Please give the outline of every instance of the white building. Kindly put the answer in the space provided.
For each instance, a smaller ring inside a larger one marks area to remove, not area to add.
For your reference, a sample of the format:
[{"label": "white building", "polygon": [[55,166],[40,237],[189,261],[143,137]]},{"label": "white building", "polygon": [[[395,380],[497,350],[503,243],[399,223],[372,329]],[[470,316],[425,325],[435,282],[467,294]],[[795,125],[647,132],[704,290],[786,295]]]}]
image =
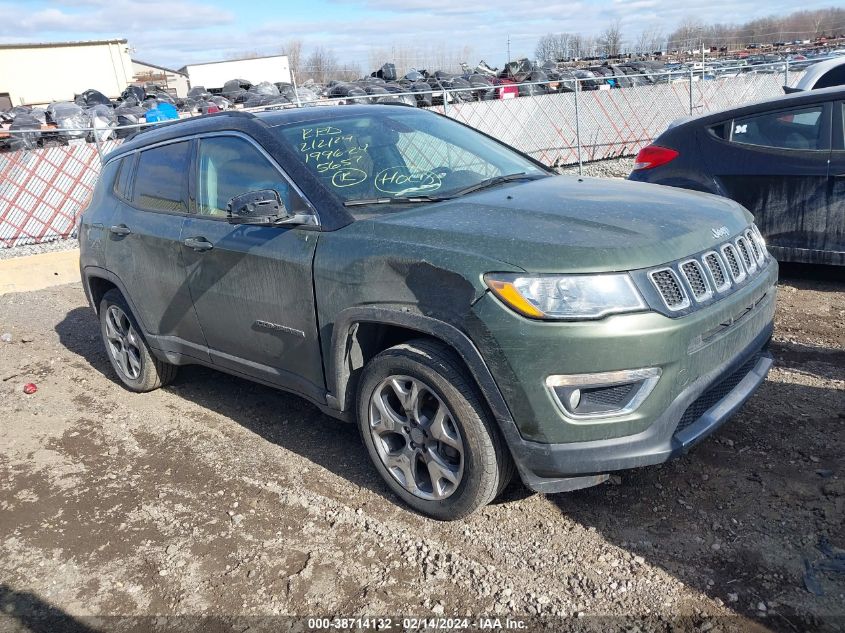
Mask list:
[{"label": "white building", "polygon": [[185,73],[135,59],[131,59],[132,63],[134,79],[135,84],[143,86],[149,83],[155,84],[169,90],[175,91],[176,96],[185,97],[189,89],[188,77]]},{"label": "white building", "polygon": [[202,86],[208,89],[218,89],[223,87],[226,81],[233,79],[244,79],[254,84],[264,81],[291,83],[291,75],[288,57],[284,55],[278,55],[243,59],[191,64],[184,67],[178,71],[188,75],[191,87]]},{"label": "white building", "polygon": [[68,101],[87,89],[96,89],[111,98],[116,98],[133,80],[133,71],[127,39],[114,39],[98,41],[15,44],[0,44],[0,99],[6,94],[13,105],[43,105],[55,101]]}]

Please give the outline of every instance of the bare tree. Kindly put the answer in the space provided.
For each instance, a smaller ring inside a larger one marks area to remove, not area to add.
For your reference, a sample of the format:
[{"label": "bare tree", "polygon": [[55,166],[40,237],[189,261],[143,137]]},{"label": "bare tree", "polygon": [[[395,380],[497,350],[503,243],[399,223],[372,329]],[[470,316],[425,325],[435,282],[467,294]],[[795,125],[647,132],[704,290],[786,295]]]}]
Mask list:
[{"label": "bare tree", "polygon": [[301,73],[303,77],[313,80],[318,83],[326,83],[333,79],[338,69],[338,62],[333,52],[321,46],[317,46],[306,59]]},{"label": "bare tree", "polygon": [[641,32],[636,41],[634,52],[643,55],[649,55],[662,50],[664,39],[663,31],[658,27],[649,27]]},{"label": "bare tree", "polygon": [[298,39],[291,39],[284,43],[280,48],[280,52],[288,57],[289,67],[294,76],[298,76],[302,68],[302,41]]},{"label": "bare tree", "polygon": [[551,34],[551,33],[540,38],[535,49],[535,59],[542,61],[562,61],[571,57],[572,35],[568,33]]},{"label": "bare tree", "polygon": [[602,54],[610,58],[614,58],[619,57],[622,51],[622,42],[621,21],[617,18],[598,36],[598,46]]}]

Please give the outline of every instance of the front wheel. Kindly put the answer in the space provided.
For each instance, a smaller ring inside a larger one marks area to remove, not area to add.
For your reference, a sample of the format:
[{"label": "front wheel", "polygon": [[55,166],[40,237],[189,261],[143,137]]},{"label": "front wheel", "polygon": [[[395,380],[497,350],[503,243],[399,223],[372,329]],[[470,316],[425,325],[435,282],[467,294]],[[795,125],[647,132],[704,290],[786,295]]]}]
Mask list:
[{"label": "front wheel", "polygon": [[512,459],[478,394],[474,383],[456,355],[443,344],[420,338],[388,349],[374,357],[363,370],[358,389],[358,420],[362,438],[377,469],[391,490],[417,511],[442,520],[454,520],[468,515],[492,501],[510,480],[513,470]]}]

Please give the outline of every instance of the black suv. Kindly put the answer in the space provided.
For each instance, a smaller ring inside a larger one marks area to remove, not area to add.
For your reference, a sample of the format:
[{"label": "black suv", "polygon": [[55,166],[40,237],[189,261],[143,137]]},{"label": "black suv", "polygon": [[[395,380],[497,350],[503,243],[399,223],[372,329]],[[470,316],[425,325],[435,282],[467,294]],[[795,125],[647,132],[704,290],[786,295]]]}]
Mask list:
[{"label": "black suv", "polygon": [[516,471],[531,489],[547,492],[571,490],[603,482],[608,471],[662,462],[687,450],[726,420],[762,382],[772,362],[764,348],[771,333],[777,269],[747,211],[727,199],[649,185],[563,177],[494,140],[447,118],[405,106],[313,107],[256,114],[226,113],[169,124],[141,133],[108,156],[80,229],[82,277],[114,369],[127,388],[145,392],[172,381],[178,365],[199,363],[299,394],[333,416],[357,422],[373,463],[393,491],[418,510],[446,520],[464,516],[495,498]]}]

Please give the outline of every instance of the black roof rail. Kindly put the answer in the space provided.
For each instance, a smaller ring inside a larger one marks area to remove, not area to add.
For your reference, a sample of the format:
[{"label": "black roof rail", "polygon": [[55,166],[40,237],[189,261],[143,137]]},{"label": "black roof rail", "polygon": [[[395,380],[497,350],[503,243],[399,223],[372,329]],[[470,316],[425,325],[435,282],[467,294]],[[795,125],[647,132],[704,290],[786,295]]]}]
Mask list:
[{"label": "black roof rail", "polygon": [[187,122],[207,119],[212,117],[231,116],[245,118],[255,118],[255,113],[239,110],[228,110],[219,112],[201,115],[196,117],[190,117],[177,119],[151,125],[145,128],[138,128],[140,129],[127,137],[124,141],[129,141],[134,139],[139,136],[152,130],[156,130]]}]

